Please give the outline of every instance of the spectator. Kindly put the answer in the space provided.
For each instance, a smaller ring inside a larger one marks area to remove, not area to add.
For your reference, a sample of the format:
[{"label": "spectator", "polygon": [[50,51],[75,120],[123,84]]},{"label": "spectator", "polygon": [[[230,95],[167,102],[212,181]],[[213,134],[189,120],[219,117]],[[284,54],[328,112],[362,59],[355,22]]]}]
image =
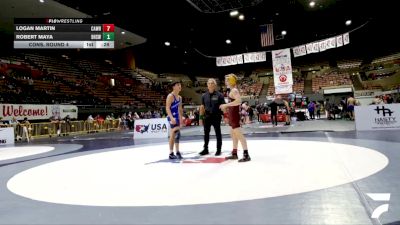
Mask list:
[{"label": "spectator", "polygon": [[324,108],[325,108],[328,120],[332,119],[331,115],[332,109],[333,111],[333,107],[332,105],[329,101],[329,99],[326,99],[325,105]]},{"label": "spectator", "polygon": [[30,142],[30,136],[31,126],[30,122],[29,122],[27,117],[25,117],[23,121],[20,124],[20,125],[22,128],[22,135],[21,139],[24,139],[24,137],[26,138],[27,142]]},{"label": "spectator", "polygon": [[309,115],[311,120],[314,120],[315,118],[315,103],[312,101],[310,101],[308,105],[308,109]]},{"label": "spectator", "polygon": [[318,102],[313,102],[315,103],[315,107],[317,116],[317,119],[320,119],[321,115],[321,104]]},{"label": "spectator", "polygon": [[71,126],[72,128],[71,123],[71,119],[69,115],[68,115],[64,118],[65,128],[65,135],[69,135],[69,132],[71,132]]}]

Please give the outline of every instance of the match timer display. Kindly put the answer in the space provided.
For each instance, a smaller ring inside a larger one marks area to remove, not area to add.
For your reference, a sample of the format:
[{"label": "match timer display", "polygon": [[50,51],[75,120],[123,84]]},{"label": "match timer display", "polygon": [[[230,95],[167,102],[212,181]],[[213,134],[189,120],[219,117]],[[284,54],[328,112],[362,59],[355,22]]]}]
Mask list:
[{"label": "match timer display", "polygon": [[55,19],[35,18],[16,18],[14,21],[14,49],[76,49],[80,48],[93,49],[114,49],[115,31],[114,24],[99,24],[94,20],[89,18],[77,19],[78,18],[67,19],[59,18]]}]

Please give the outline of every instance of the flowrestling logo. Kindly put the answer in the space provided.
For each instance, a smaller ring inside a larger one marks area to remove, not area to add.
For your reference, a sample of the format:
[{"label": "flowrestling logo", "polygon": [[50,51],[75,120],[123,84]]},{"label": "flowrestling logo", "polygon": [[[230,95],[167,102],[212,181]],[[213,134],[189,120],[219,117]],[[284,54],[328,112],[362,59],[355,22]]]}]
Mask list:
[{"label": "flowrestling logo", "polygon": [[387,204],[383,204],[374,209],[371,215],[371,218],[375,219],[379,219],[382,214],[389,211],[389,206],[388,202],[390,201],[390,193],[367,193],[367,197],[368,195],[372,200],[381,202],[385,202]]}]

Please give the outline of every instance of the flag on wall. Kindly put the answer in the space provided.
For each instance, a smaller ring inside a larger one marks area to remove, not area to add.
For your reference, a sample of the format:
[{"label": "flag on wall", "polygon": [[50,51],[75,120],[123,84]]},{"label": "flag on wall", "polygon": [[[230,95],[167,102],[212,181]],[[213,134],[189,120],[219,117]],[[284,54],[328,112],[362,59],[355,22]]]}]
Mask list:
[{"label": "flag on wall", "polygon": [[273,28],[273,24],[265,24],[260,26],[261,36],[261,46],[264,47],[270,46],[274,45],[274,39]]}]

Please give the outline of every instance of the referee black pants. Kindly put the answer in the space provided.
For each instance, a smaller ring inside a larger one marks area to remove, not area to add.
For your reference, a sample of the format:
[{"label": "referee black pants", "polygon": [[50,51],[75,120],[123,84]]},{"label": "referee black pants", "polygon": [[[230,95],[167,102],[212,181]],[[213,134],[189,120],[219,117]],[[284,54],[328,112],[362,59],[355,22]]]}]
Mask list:
[{"label": "referee black pants", "polygon": [[212,125],[214,128],[214,130],[216,134],[217,142],[217,150],[221,150],[222,146],[221,124],[221,116],[218,116],[218,118],[216,117],[208,117],[204,119],[204,150],[208,150],[209,139],[211,127]]},{"label": "referee black pants", "polygon": [[272,124],[273,124],[277,125],[278,123],[278,121],[277,114],[271,114],[271,120]]}]

